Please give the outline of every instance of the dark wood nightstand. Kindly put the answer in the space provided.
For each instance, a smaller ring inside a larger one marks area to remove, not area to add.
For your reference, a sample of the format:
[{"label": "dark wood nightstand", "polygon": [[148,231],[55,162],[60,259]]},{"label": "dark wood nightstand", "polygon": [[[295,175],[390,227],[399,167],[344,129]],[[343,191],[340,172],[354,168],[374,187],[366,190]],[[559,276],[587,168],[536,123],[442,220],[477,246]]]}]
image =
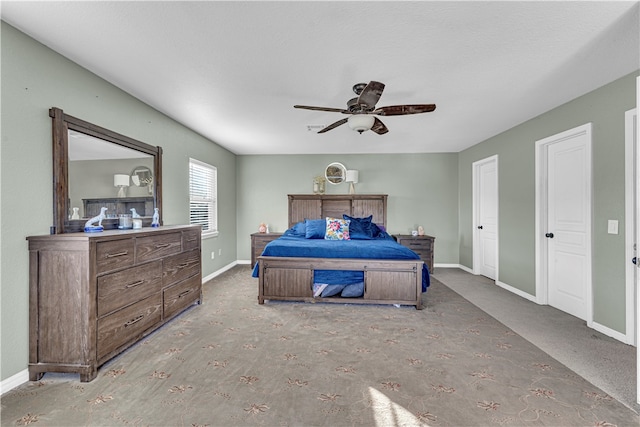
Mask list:
[{"label": "dark wood nightstand", "polygon": [[426,263],[430,273],[433,273],[434,257],[434,243],[435,237],[427,235],[419,236],[405,235],[399,234],[393,236],[399,244],[409,248],[418,254],[422,260]]},{"label": "dark wood nightstand", "polygon": [[253,269],[257,260],[257,257],[261,255],[263,251],[265,246],[270,242],[282,236],[283,233],[252,233],[251,236],[251,265]]}]

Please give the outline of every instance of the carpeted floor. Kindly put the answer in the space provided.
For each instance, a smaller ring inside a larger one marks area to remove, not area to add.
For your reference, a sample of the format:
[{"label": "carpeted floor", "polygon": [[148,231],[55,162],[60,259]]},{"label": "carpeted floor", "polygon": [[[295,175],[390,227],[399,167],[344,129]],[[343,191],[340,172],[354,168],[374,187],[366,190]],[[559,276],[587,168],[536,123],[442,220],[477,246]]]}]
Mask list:
[{"label": "carpeted floor", "polygon": [[549,305],[539,305],[496,285],[494,281],[482,276],[474,275],[457,268],[437,268],[434,275],[441,282],[539,348],[611,396],[636,412],[640,414],[640,406],[637,402],[637,349],[588,327],[585,321],[561,311]]},{"label": "carpeted floor", "polygon": [[25,384],[1,396],[1,425],[70,426],[80,425],[225,426],[339,426],[346,425],[389,426],[411,425],[446,426],[550,426],[638,426],[638,415],[436,280],[425,297],[425,310],[406,307],[271,302],[257,305],[257,279],[251,278],[248,266],[238,266],[204,285],[204,305],[193,308],[101,368],[95,381],[81,384],[76,375],[46,374],[40,382]]}]

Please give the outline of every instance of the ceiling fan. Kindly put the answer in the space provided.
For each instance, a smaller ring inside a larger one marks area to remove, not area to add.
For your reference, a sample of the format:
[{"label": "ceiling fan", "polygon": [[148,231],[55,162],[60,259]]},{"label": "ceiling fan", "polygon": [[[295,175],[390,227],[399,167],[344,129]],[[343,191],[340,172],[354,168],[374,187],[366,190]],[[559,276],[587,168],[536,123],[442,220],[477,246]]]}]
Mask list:
[{"label": "ceiling fan", "polygon": [[367,130],[371,130],[380,135],[387,133],[389,129],[376,116],[392,116],[413,114],[431,112],[435,110],[436,104],[423,104],[401,105],[389,106],[376,108],[375,105],[381,96],[385,86],[384,84],[376,81],[370,81],[368,84],[364,83],[358,83],[353,86],[353,90],[358,96],[347,101],[347,109],[320,107],[300,105],[294,105],[294,108],[322,111],[337,112],[350,115],[350,117],[339,120],[316,133],[324,133],[346,123],[354,130],[361,133]]}]

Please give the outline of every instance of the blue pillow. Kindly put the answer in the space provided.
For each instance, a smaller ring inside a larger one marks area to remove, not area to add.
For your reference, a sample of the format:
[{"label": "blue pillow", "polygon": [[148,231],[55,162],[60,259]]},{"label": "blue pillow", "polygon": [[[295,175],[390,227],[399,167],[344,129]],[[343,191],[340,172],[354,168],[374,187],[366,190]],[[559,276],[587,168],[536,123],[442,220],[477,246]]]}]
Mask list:
[{"label": "blue pillow", "polygon": [[364,295],[364,282],[358,282],[360,283],[350,284],[345,286],[341,293],[342,298],[343,297],[360,297]]},{"label": "blue pillow", "polygon": [[300,236],[306,236],[306,225],[304,221],[301,221],[292,226],[289,230],[289,235]]},{"label": "blue pillow", "polygon": [[314,220],[310,220],[306,219],[305,222],[306,229],[305,232],[305,237],[308,239],[324,239],[325,235],[326,227],[326,221],[323,219]]},{"label": "blue pillow", "polygon": [[324,289],[321,294],[321,297],[328,297],[336,295],[341,293],[341,292],[345,287],[345,285],[337,284],[328,284]]},{"label": "blue pillow", "polygon": [[375,237],[373,225],[372,220],[372,214],[368,217],[364,218],[354,218],[347,215],[343,213],[343,218],[346,220],[350,220],[349,227],[350,239],[371,239]]}]

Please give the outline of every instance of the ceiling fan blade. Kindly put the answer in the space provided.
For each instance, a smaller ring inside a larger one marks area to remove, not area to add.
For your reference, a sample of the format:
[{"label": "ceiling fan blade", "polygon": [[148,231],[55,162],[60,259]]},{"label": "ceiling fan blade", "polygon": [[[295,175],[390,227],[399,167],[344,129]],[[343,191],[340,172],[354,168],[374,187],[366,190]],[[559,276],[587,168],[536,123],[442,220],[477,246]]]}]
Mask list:
[{"label": "ceiling fan blade", "polygon": [[384,116],[404,115],[431,112],[436,109],[436,104],[415,104],[413,105],[401,105],[381,107],[374,110],[371,114],[374,114]]},{"label": "ceiling fan blade", "polygon": [[337,127],[346,123],[347,123],[348,119],[349,118],[344,118],[328,126],[317,132],[318,133],[323,133],[333,129]]},{"label": "ceiling fan blade", "polygon": [[385,86],[383,83],[378,82],[374,81],[370,81],[365,87],[360,94],[358,98],[358,104],[367,106],[368,108],[373,109],[381,96]]},{"label": "ceiling fan blade", "polygon": [[384,125],[384,123],[377,118],[375,118],[374,124],[371,129],[374,132],[380,135],[384,134],[388,132],[388,128]]},{"label": "ceiling fan blade", "polygon": [[318,111],[339,112],[345,114],[349,114],[351,113],[347,110],[339,108],[319,107],[312,106],[298,105],[294,105],[294,108],[304,109]]}]

